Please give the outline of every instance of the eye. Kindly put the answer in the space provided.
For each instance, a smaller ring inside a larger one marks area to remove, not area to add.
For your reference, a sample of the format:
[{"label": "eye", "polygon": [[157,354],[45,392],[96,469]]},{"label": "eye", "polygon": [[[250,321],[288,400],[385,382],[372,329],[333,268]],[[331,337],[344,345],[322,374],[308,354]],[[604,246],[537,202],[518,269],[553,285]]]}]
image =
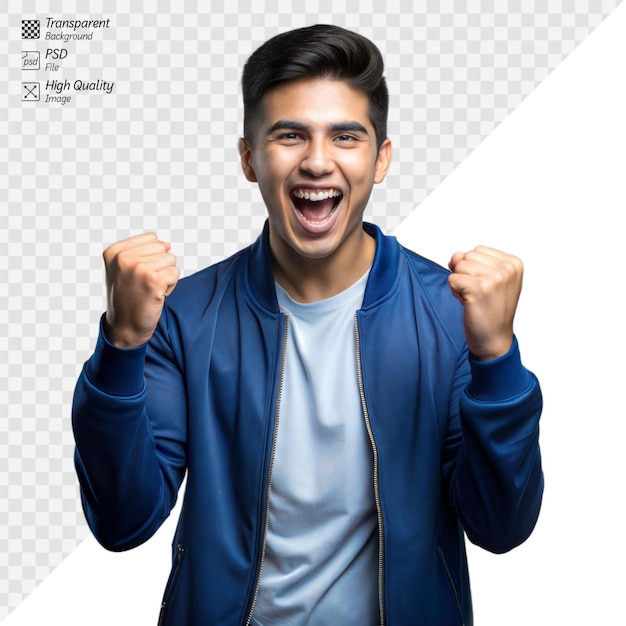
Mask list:
[{"label": "eye", "polygon": [[285,144],[289,145],[301,142],[303,138],[299,133],[295,132],[285,132],[276,136],[276,141]]},{"label": "eye", "polygon": [[335,141],[336,141],[341,144],[349,144],[354,143],[358,141],[358,138],[353,135],[347,134],[340,134],[335,137]]}]

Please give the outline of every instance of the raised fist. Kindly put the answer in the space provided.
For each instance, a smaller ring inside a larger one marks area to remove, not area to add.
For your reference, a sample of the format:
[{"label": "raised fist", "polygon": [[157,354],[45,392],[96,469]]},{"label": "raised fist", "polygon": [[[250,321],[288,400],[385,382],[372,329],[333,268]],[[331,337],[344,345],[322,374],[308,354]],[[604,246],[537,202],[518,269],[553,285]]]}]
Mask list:
[{"label": "raised fist", "polygon": [[450,260],[449,267],[452,272],[448,280],[452,293],[464,307],[464,326],[467,345],[471,353],[480,360],[492,360],[507,353],[513,343],[513,321],[522,286],[523,264],[517,257],[483,246],[479,246],[473,250],[465,253],[459,252],[455,253]]},{"label": "raised fist", "polygon": [[171,245],[158,239],[154,233],[146,233],[117,242],[106,249],[103,254],[106,271],[107,294],[106,333],[109,340],[119,348],[134,348],[148,341],[154,332],[161,314],[165,299],[174,289],[180,274],[175,257],[169,252]]}]

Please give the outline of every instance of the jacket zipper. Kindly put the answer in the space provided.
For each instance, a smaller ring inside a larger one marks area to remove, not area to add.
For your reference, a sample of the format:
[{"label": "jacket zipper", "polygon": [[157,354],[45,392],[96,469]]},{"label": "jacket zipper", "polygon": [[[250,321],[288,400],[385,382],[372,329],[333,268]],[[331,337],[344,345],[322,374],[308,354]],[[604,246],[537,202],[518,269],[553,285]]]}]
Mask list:
[{"label": "jacket zipper", "polygon": [[442,547],[438,544],[437,549],[439,555],[447,578],[453,594],[457,610],[460,618],[461,626],[464,626],[462,616],[459,596],[458,595],[457,589],[455,584],[444,553]]},{"label": "jacket zipper", "polygon": [[384,527],[380,495],[379,474],[379,461],[377,448],[372,429],[365,397],[362,367],[360,336],[357,314],[355,312],[355,328],[357,368],[358,384],[362,407],[367,432],[371,445],[373,453],[374,485],[374,492],[377,515],[379,548],[378,587],[379,605],[380,625],[384,626],[385,622],[385,603],[384,580],[384,558],[385,554],[384,535]]},{"label": "jacket zipper", "polygon": [[253,614],[258,598],[267,545],[267,539],[269,527],[270,505],[270,499],[272,483],[272,478],[276,449],[277,434],[280,416],[280,402],[283,390],[285,367],[287,342],[289,329],[289,318],[285,314],[285,327],[283,339],[279,379],[279,384],[276,402],[275,419],[270,462],[268,477],[266,500],[265,521],[261,556],[254,594],[248,615],[245,625],[250,626]]},{"label": "jacket zipper", "polygon": [[184,546],[182,544],[178,544],[176,558],[166,589],[165,595],[162,602],[158,625],[161,626],[164,622],[167,605],[173,592],[174,587],[182,562],[185,550]]}]

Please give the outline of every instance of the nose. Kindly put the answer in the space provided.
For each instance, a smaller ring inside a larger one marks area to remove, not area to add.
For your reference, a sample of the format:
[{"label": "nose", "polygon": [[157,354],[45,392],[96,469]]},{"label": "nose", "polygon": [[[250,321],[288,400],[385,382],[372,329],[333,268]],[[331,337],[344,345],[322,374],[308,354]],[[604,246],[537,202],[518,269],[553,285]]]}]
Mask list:
[{"label": "nose", "polygon": [[306,144],[300,165],[301,170],[317,178],[330,173],[334,166],[330,149],[324,138],[311,138]]}]

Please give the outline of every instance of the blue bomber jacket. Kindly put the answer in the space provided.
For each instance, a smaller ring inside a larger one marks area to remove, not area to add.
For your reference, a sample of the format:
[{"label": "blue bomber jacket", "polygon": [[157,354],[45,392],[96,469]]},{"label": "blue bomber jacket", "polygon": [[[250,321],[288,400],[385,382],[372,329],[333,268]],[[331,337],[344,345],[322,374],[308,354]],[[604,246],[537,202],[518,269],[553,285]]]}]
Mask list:
[{"label": "blue bomber jacket", "polygon": [[[277,307],[267,227],[256,242],[230,258],[182,280],[167,301],[157,330],[147,345],[131,350],[116,349],[100,333],[94,354],[85,365],[76,386],[73,409],[77,472],[87,521],[98,541],[109,550],[122,551],[148,540],[169,515],[186,472],[186,492],[173,546],[173,566],[165,591],[159,624],[175,626],[194,625],[244,626],[250,622],[260,578],[267,527],[273,450],[287,322]],[[379,581],[380,622],[392,626],[470,626],[473,622],[464,537],[497,554],[511,549],[527,539],[537,521],[544,485],[537,437],[542,401],[537,379],[522,366],[516,339],[509,353],[491,363],[472,360],[464,341],[461,307],[447,288],[448,271],[410,251],[372,225],[363,225],[378,244],[361,308],[355,315],[356,348],[363,413],[372,446],[380,544]]]}]

